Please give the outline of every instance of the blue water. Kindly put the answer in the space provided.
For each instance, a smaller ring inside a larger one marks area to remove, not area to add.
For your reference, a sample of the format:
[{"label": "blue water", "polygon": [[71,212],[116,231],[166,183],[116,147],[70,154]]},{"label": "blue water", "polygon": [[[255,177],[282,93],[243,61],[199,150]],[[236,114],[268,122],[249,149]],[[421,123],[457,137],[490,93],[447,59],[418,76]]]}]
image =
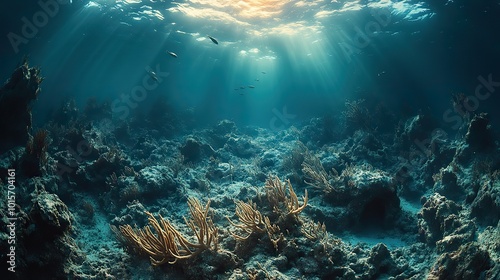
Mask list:
[{"label": "blue water", "polygon": [[[146,110],[160,99],[166,100],[172,110],[193,110],[200,124],[227,118],[239,123],[269,126],[273,118],[289,114],[283,122],[286,126],[313,116],[342,110],[345,100],[363,98],[372,103],[382,103],[393,112],[426,110],[441,119],[448,106],[451,94],[461,92],[472,95],[479,84],[478,77],[492,75],[492,80],[500,80],[500,46],[498,38],[500,24],[497,19],[500,9],[499,1],[279,1],[216,1],[181,1],[103,0],[95,1],[43,0],[39,2],[11,1],[1,3],[0,22],[2,30],[0,78],[5,80],[24,55],[29,55],[31,64],[40,66],[46,79],[42,85],[42,93],[34,108],[35,122],[44,123],[53,109],[69,98],[74,98],[82,108],[90,97],[111,103],[114,117],[125,119],[137,110]],[[498,100],[498,95],[479,104],[479,111],[491,111]],[[152,81],[147,69],[153,69],[161,80],[156,84]],[[208,35],[218,39],[218,46],[209,39]],[[167,51],[174,52],[178,57],[170,56]],[[146,91],[144,82],[152,85]]]}]

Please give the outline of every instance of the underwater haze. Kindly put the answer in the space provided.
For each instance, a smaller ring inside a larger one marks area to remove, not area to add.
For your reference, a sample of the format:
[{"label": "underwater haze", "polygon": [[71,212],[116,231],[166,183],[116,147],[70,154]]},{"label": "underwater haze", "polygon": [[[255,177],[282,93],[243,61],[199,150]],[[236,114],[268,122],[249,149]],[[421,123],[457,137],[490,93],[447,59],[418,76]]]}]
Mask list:
[{"label": "underwater haze", "polygon": [[5,81],[0,89],[0,279],[411,279],[500,279],[500,0],[239,0],[19,0],[0,3],[0,79]]},{"label": "underwater haze", "polygon": [[[45,111],[65,98],[73,98],[82,105],[90,96],[113,103],[114,115],[124,117],[129,110],[145,108],[157,98],[164,98],[175,108],[193,108],[202,120],[226,118],[247,124],[268,125],[275,109],[281,111],[283,107],[298,118],[341,109],[339,105],[349,98],[374,98],[377,102],[381,100],[393,109],[403,106],[443,111],[450,94],[475,89],[477,76],[498,73],[498,4],[493,1],[468,3],[464,1],[363,1],[197,1],[70,1],[61,1],[53,5],[27,2],[3,3],[2,27],[6,36],[2,44],[3,78],[28,53],[33,64],[39,65],[47,75],[42,94],[35,110],[45,117]],[[137,89],[148,74],[146,68],[166,74],[157,86],[145,93]],[[126,96],[139,95],[139,105],[133,108],[125,103]],[[215,37],[220,43],[214,45],[207,36]],[[45,18],[36,13],[45,11],[43,7],[49,12]],[[173,58],[167,51],[174,52],[179,57]]]}]

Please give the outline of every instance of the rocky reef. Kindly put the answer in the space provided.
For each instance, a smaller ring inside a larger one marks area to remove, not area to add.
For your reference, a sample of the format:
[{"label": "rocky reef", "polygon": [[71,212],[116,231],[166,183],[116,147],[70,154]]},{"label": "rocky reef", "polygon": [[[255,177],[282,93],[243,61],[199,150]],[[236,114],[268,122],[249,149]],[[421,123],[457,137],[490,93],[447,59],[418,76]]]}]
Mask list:
[{"label": "rocky reef", "polygon": [[360,101],[346,103],[346,112],[335,117],[314,118],[279,131],[264,128],[239,126],[228,119],[205,127],[197,127],[173,117],[161,130],[157,123],[134,115],[128,120],[110,120],[109,103],[88,102],[90,107],[80,112],[72,101],[64,102],[53,121],[32,132],[29,105],[37,97],[41,80],[39,70],[22,63],[0,92],[0,108],[9,108],[8,122],[2,122],[4,131],[11,129],[14,133],[1,139],[0,170],[5,173],[10,169],[16,169],[15,182],[2,179],[2,189],[15,185],[15,201],[5,191],[0,194],[1,241],[0,251],[3,267],[9,264],[9,218],[13,212],[16,218],[15,279],[293,279],[498,279],[500,275],[500,150],[487,114],[477,114],[467,123],[465,129],[453,132],[439,129],[441,123],[430,116],[418,114],[389,125],[370,116],[373,110]]}]

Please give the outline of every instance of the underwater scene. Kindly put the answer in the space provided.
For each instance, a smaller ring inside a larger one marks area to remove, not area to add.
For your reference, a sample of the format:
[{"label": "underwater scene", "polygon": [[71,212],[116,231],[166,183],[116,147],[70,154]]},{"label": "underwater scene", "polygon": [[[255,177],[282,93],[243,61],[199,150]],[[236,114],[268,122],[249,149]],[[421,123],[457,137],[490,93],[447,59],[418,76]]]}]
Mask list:
[{"label": "underwater scene", "polygon": [[424,0],[19,0],[0,3],[0,256],[1,264],[0,279],[171,279],[264,280],[297,279],[328,280],[383,279],[500,280],[500,1]]}]

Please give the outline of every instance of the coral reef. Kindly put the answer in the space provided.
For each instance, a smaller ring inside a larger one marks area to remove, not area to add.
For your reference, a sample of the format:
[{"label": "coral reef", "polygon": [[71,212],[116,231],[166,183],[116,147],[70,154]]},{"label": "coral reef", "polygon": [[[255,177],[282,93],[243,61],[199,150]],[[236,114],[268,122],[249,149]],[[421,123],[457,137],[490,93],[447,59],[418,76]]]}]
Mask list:
[{"label": "coral reef", "polygon": [[[0,172],[16,169],[15,202],[10,201],[8,192],[0,192],[0,258],[5,267],[8,260],[9,208],[16,214],[16,279],[46,278],[51,279],[387,279],[498,279],[500,275],[500,173],[499,148],[487,115],[477,114],[454,134],[437,129],[439,122],[424,114],[411,116],[396,123],[384,124],[382,132],[378,130],[381,120],[374,120],[370,105],[360,100],[347,102],[345,114],[310,119],[279,131],[264,128],[244,127],[226,119],[205,127],[194,126],[192,122],[162,111],[166,104],[160,104],[145,119],[140,111],[127,120],[109,119],[109,104],[90,100],[86,109],[80,111],[72,101],[65,101],[53,121],[33,132],[26,128],[30,121],[24,110],[12,138],[4,138],[0,155]],[[2,89],[1,102],[21,102],[18,106],[27,109],[39,90],[39,71],[23,64]],[[161,116],[161,122],[152,121],[153,116]]]}]

